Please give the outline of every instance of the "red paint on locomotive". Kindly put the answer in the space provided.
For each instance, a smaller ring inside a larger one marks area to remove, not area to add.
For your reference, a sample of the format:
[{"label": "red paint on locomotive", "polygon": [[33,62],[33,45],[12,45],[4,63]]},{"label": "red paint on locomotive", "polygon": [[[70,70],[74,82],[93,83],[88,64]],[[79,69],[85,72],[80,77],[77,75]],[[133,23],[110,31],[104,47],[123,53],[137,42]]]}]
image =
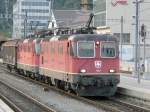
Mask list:
[{"label": "red paint on locomotive", "polygon": [[39,59],[39,54],[37,54],[35,49],[36,41],[38,40],[34,39],[36,40],[32,39],[26,39],[22,41],[19,41],[18,45],[17,58],[17,66],[20,70],[21,69],[25,70],[29,72],[38,73]]}]

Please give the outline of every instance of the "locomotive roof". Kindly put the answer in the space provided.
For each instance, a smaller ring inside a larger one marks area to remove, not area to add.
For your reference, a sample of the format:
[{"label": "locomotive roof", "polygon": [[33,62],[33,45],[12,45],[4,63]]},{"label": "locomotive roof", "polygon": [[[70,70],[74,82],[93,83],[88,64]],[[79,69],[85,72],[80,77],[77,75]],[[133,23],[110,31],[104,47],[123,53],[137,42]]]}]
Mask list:
[{"label": "locomotive roof", "polygon": [[117,41],[116,37],[112,35],[108,34],[76,34],[72,35],[63,35],[55,36],[43,39],[43,41],[59,41],[57,40],[61,41],[66,40],[77,41],[81,40],[85,41],[88,40],[86,41],[92,40],[90,41],[94,40],[97,41],[95,40],[104,41]]},{"label": "locomotive roof", "polygon": [[69,40],[75,41],[84,40],[84,41],[87,40],[87,41],[92,40],[90,41],[94,40],[97,41],[95,40],[104,41],[117,41],[116,37],[112,35],[108,34],[77,34],[79,35],[74,35],[70,36]]},{"label": "locomotive roof", "polygon": [[12,40],[9,40],[2,45],[4,46],[17,46],[17,44],[19,40],[20,39],[16,39]]},{"label": "locomotive roof", "polygon": [[50,36],[46,38],[43,39],[43,41],[57,41],[60,40],[58,41],[65,40],[69,40],[67,39],[71,36],[69,35],[58,35],[56,36]]},{"label": "locomotive roof", "polygon": [[42,38],[31,38],[27,39],[20,39],[18,43],[22,44],[22,43],[26,44],[24,43],[29,43],[38,42],[39,43],[41,39]]}]

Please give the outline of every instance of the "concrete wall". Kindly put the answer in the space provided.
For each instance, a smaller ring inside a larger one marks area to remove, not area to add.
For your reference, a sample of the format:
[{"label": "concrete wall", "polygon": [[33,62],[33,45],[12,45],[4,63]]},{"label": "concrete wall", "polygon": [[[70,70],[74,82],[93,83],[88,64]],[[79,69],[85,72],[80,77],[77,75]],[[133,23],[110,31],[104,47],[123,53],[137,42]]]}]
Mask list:
[{"label": "concrete wall", "polygon": [[134,6],[132,2],[134,1],[132,0],[126,0],[128,1],[127,4],[128,5],[124,5],[118,4],[115,6],[114,7],[111,3],[111,0],[107,0],[107,26],[110,26],[111,27],[111,31],[114,33],[120,33],[121,31],[121,25],[120,20],[122,15],[124,19],[124,33],[130,33],[131,41],[132,44],[134,41],[134,31],[135,33],[134,29],[134,26],[131,24],[134,23],[134,20],[132,16],[134,15]]},{"label": "concrete wall", "polygon": [[[131,37],[131,44],[134,44],[135,42],[135,25],[132,24],[135,24],[135,19],[132,17],[135,16],[135,4],[133,4],[133,1],[136,1],[134,0],[127,0],[127,5],[121,5],[119,4],[114,7],[113,5],[112,7],[111,1],[113,0],[107,0],[107,20],[106,18],[107,22],[107,26],[110,26],[113,33],[120,33],[121,28],[120,19],[122,15],[124,18],[124,33],[130,33]],[[141,25],[144,24],[147,26],[147,34],[148,32],[146,41],[149,45],[150,43],[150,19],[149,21],[150,15],[150,3],[141,3],[140,6],[139,11],[140,9],[140,17],[139,15],[140,20],[139,23],[140,21],[139,29]],[[144,2],[149,2],[149,0],[144,0]]]}]

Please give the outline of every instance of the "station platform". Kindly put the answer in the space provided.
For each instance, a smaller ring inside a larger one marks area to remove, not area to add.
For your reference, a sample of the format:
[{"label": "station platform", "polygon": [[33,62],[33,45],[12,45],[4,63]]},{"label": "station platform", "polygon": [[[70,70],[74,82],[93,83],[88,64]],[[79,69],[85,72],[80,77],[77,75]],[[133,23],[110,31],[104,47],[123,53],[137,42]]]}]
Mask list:
[{"label": "station platform", "polygon": [[11,108],[0,99],[0,112],[14,112]]},{"label": "station platform", "polygon": [[0,63],[3,63],[3,61],[0,57]]},{"label": "station platform", "polygon": [[139,98],[150,101],[150,80],[141,79],[140,83],[138,83],[138,79],[133,77],[122,75],[121,74],[120,80],[120,84],[118,86],[118,90],[117,92],[122,94],[131,96]]}]

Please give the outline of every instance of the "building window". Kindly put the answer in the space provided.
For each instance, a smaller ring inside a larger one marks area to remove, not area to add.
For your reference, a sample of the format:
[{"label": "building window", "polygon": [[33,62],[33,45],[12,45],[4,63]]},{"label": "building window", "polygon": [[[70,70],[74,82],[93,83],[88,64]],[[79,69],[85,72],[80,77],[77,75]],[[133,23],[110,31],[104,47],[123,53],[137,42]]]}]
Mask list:
[{"label": "building window", "polygon": [[106,11],[106,0],[93,0],[94,2],[94,12],[97,13],[101,12]]},{"label": "building window", "polygon": [[[129,44],[130,42],[130,33],[123,33],[122,43],[125,44]],[[114,33],[114,34],[118,39],[120,42],[120,33]]]},{"label": "building window", "polygon": [[106,26],[106,13],[100,13],[102,14],[97,14],[95,17],[94,22],[94,26],[97,27],[102,26]]},{"label": "building window", "polygon": [[[34,20],[32,19],[37,20],[48,20],[49,18],[49,16],[28,16],[27,19],[31,19]],[[25,19],[25,15],[23,15],[22,14],[21,19]]]},{"label": "building window", "polygon": [[27,2],[23,1],[22,4],[24,6],[49,6],[49,3],[47,2]]},{"label": "building window", "polygon": [[[27,25],[27,27],[36,26],[47,26],[48,23],[33,23],[29,22],[25,25]],[[25,23],[23,22],[21,24],[23,27]],[[24,32],[24,29],[23,30]]]},{"label": "building window", "polygon": [[93,1],[94,3],[94,9],[93,7],[95,16],[94,21],[94,25],[95,27],[106,26],[106,0],[95,0]]},{"label": "building window", "polygon": [[49,10],[36,9],[22,9],[22,12],[35,13],[49,13]]}]

